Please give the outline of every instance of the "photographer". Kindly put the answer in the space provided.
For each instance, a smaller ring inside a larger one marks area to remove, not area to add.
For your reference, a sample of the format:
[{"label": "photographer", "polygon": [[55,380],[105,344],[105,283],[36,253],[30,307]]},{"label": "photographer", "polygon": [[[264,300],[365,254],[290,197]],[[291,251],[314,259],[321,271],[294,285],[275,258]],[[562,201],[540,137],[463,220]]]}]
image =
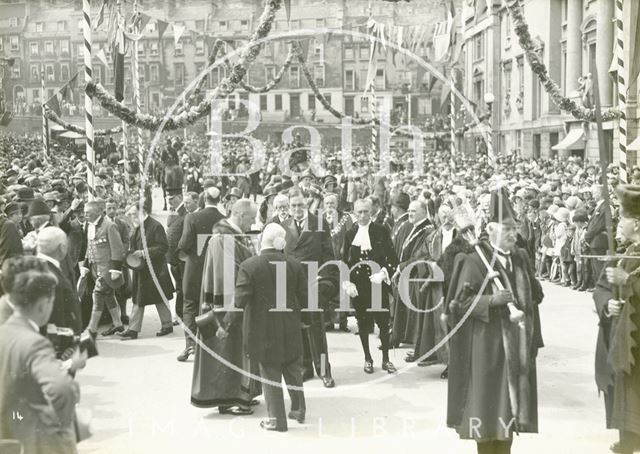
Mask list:
[{"label": "photographer", "polygon": [[4,371],[0,382],[0,439],[18,439],[23,445],[25,454],[42,453],[76,453],[76,436],[73,425],[75,405],[79,399],[79,388],[70,375],[84,366],[86,361],[84,354],[76,352],[66,368],[56,357],[51,342],[39,334],[39,328],[47,323],[51,314],[57,280],[51,273],[31,270],[16,275],[11,293],[11,299],[15,312],[4,325],[0,326],[0,362]]}]

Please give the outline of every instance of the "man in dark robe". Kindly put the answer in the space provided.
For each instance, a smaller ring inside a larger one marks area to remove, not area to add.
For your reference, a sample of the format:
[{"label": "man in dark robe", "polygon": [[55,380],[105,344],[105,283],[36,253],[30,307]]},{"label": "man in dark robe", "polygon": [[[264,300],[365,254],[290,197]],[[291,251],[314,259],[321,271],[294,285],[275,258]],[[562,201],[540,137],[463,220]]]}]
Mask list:
[{"label": "man in dark robe", "polygon": [[[421,201],[414,201],[409,205],[408,214],[409,221],[412,225],[412,229],[402,244],[399,260],[400,264],[394,275],[394,280],[400,279],[398,285],[408,286],[408,293],[405,297],[409,296],[410,301],[403,301],[401,297],[396,302],[394,314],[392,333],[392,345],[408,344],[415,345],[418,328],[418,313],[415,309],[419,308],[424,301],[420,293],[420,289],[423,283],[413,279],[423,278],[429,274],[428,265],[423,262],[413,265],[414,262],[428,260],[427,238],[433,230],[433,226],[427,216],[427,205]],[[401,277],[402,271],[409,266],[413,267],[408,276]],[[411,352],[406,359],[413,360],[413,356]],[[411,303],[412,308],[406,303]]]},{"label": "man in dark robe", "polygon": [[[419,310],[417,314],[418,322],[413,359],[423,358],[417,365],[426,366],[440,362],[444,364],[448,364],[448,351],[446,343],[434,351],[435,347],[444,337],[446,333],[446,326],[442,323],[443,305],[443,287],[444,275],[438,263],[447,247],[452,244],[457,232],[451,215],[453,210],[447,205],[443,203],[438,210],[439,227],[431,232],[425,241],[427,250],[426,254],[429,261],[427,272],[423,278],[429,278],[427,282],[421,283],[416,297],[420,303]],[[431,350],[432,354],[428,357],[423,357]]]},{"label": "man in dark robe", "polygon": [[[471,254],[457,254],[447,298],[450,326],[462,325],[450,340],[447,425],[455,429],[462,439],[476,440],[479,454],[510,454],[513,433],[537,433],[537,404],[536,360],[538,348],[542,347],[538,307],[544,296],[525,250],[515,247],[517,225],[513,211],[503,190],[492,194],[489,222],[487,226],[488,238],[481,241]],[[488,267],[484,261],[494,262],[493,269],[499,274],[494,281],[487,283]]]},{"label": "man in dark robe", "polygon": [[617,429],[619,433],[619,442],[612,446],[612,451],[623,454],[630,454],[640,449],[640,353],[637,347],[640,342],[640,185],[623,185],[616,188],[621,207],[619,229],[623,238],[631,243],[623,255],[639,257],[620,259],[616,266],[606,268],[593,295],[600,320],[600,328],[596,353],[596,381],[599,389],[605,396],[607,428]]},{"label": "man in dark robe", "polygon": [[[256,208],[252,202],[242,198],[233,205],[230,218],[221,220],[213,227],[213,235],[209,241],[204,261],[201,295],[202,304],[200,315],[210,314],[210,320],[206,325],[200,325],[198,331],[198,342],[195,347],[194,366],[191,393],[191,402],[194,406],[204,408],[218,407],[218,411],[222,414],[248,415],[253,413],[251,406],[253,398],[260,394],[259,382],[249,377],[247,372],[258,376],[258,364],[245,355],[242,341],[243,335],[241,323],[231,324],[225,337],[217,337],[216,333],[218,326],[224,326],[223,321],[226,315],[234,313],[228,310],[234,307],[233,296],[239,267],[242,262],[255,255],[255,248],[247,234],[255,218]],[[234,370],[222,362],[220,358],[234,365]]]}]

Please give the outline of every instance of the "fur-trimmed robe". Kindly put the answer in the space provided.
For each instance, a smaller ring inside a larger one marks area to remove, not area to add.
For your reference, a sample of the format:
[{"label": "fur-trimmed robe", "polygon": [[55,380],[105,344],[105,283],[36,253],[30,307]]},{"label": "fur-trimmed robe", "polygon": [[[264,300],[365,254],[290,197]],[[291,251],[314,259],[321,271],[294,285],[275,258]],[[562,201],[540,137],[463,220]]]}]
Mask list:
[{"label": "fur-trimmed robe", "polygon": [[[449,369],[447,425],[456,429],[461,438],[482,441],[511,439],[513,432],[537,432],[537,403],[536,360],[538,348],[543,346],[540,330],[538,306],[543,297],[541,286],[535,278],[526,250],[514,248],[511,255],[513,270],[511,279],[496,257],[494,265],[505,288],[511,289],[517,301],[517,306],[525,313],[523,329],[510,321],[507,307],[490,308],[489,303],[495,289],[487,278],[487,270],[476,251],[468,254],[460,253],[456,257],[447,296],[451,331]],[[480,242],[480,246],[488,260],[492,261],[493,250],[487,242]]]}]

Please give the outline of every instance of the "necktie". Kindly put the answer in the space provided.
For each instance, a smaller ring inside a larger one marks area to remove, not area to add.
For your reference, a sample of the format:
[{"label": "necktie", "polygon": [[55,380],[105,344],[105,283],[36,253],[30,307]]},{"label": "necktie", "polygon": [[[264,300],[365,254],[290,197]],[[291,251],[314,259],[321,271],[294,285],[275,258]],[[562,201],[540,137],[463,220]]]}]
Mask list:
[{"label": "necktie", "polygon": [[302,222],[304,221],[300,220],[301,221],[296,220],[295,222],[297,229],[298,234],[300,235],[302,231]]},{"label": "necktie", "polygon": [[505,253],[501,251],[496,250],[497,254],[505,258],[505,267],[506,271],[510,274],[512,273],[512,267],[511,254]]}]

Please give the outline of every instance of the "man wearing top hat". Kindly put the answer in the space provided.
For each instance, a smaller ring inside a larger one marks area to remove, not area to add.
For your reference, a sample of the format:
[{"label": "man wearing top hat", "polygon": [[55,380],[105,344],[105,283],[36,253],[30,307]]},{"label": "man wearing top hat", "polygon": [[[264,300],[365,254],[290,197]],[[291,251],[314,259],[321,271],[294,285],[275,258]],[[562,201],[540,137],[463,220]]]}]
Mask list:
[{"label": "man wearing top hat", "polygon": [[[489,216],[486,228],[489,237],[480,241],[472,253],[459,253],[456,257],[446,300],[449,322],[452,327],[462,323],[457,333],[450,340],[447,425],[455,429],[462,439],[471,439],[476,441],[479,454],[510,454],[514,433],[536,433],[538,429],[537,414],[536,359],[538,348],[543,347],[538,308],[543,296],[541,286],[535,277],[533,268],[525,250],[515,246],[517,234],[517,221],[504,187],[492,193],[489,205]],[[497,275],[497,281],[485,282],[494,270]]]}]

